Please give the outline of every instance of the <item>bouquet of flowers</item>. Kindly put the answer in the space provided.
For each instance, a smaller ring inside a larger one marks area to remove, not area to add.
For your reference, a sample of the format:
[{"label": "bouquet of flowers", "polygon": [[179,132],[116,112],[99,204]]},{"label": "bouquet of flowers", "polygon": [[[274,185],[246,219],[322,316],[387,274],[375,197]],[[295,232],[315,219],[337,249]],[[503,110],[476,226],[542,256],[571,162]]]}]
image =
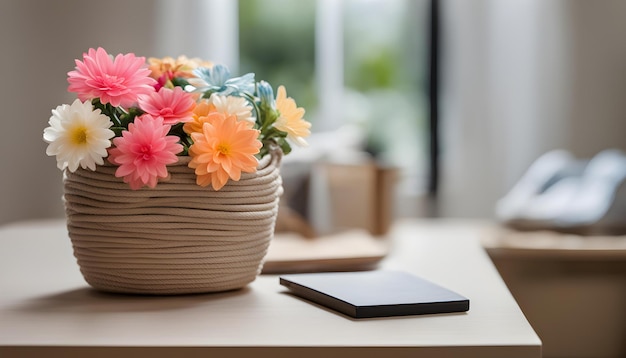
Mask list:
[{"label": "bouquet of flowers", "polygon": [[156,186],[159,180],[168,177],[167,165],[176,163],[179,156],[191,156],[189,167],[195,171],[197,184],[220,190],[230,179],[238,181],[242,172],[255,172],[259,159],[268,154],[272,147],[280,148],[285,155],[291,151],[291,143],[306,146],[305,138],[310,134],[310,123],[303,119],[304,109],[298,107],[293,99],[288,97],[283,86],[278,87],[276,97],[270,84],[264,81],[256,82],[253,72],[234,78],[226,67],[184,57],[162,59],[138,57],[131,53],[111,56],[102,47],[84,52],[82,61],[77,59],[75,69],[68,73],[69,90],[79,97],[70,105],[64,104],[53,110],[42,139],[49,144],[46,150],[47,155],[56,156],[58,169],[74,172],[79,167],[95,171],[97,165],[103,165],[106,158],[110,164],[117,166],[114,176],[121,177],[133,189]]}]

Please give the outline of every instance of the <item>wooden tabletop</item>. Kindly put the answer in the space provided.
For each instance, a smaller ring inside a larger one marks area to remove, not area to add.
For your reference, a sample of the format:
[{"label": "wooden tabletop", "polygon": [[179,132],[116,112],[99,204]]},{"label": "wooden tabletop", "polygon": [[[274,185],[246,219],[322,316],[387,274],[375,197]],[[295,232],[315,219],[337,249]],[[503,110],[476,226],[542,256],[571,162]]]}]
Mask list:
[{"label": "wooden tabletop", "polygon": [[483,223],[477,230],[483,231],[480,239],[482,245],[488,252],[492,258],[507,259],[507,258],[524,259],[572,260],[605,261],[626,261],[626,235],[587,235],[572,233],[566,233],[548,230],[524,231],[515,230],[502,225]]},{"label": "wooden tabletop", "polygon": [[293,356],[304,357],[360,355],[368,358],[392,353],[394,357],[541,357],[541,341],[527,321],[479,243],[479,232],[473,228],[444,221],[398,221],[389,234],[391,253],[380,263],[380,267],[407,271],[455,291],[471,299],[468,313],[442,314],[356,320],[292,296],[279,284],[277,275],[263,275],[244,289],[228,293],[159,297],[104,294],[89,288],[79,273],[63,221],[38,221],[4,225],[0,231],[0,357],[26,356],[67,357],[133,356],[168,357],[206,357],[213,353],[221,357],[241,356],[272,357]]}]

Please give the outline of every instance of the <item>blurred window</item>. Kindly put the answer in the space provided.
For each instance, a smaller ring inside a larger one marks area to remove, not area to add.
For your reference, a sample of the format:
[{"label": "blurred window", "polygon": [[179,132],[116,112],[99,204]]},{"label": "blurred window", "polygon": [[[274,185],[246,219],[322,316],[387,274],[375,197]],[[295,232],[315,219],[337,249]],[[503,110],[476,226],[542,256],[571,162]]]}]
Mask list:
[{"label": "blurred window", "polygon": [[355,125],[363,130],[367,139],[367,150],[382,162],[402,168],[400,186],[402,194],[416,194],[425,191],[428,138],[427,118],[428,0],[239,0],[239,39],[240,73],[255,72],[258,78],[267,79],[275,87],[282,83],[287,89],[288,95],[296,99],[298,104],[307,110],[306,119],[313,123],[313,131],[332,130],[347,124]]}]

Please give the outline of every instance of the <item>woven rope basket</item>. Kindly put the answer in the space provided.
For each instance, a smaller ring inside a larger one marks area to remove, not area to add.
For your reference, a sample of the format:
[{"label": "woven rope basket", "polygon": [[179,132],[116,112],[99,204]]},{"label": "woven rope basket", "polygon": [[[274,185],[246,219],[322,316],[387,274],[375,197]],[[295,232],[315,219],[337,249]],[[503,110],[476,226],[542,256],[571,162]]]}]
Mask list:
[{"label": "woven rope basket", "polygon": [[256,173],[249,174],[243,173],[240,181],[230,181],[219,191],[197,185],[193,169],[187,168],[190,157],[180,157],[179,162],[168,167],[170,178],[158,183],[155,189],[131,190],[128,185],[114,176],[115,166],[104,164],[95,171],[79,169],[73,173],[66,171],[64,182],[67,225],[77,261],[85,280],[94,288],[105,291],[144,294],[178,294],[225,291],[241,288],[253,281],[262,269],[262,263],[273,235],[279,198],[283,191],[279,168],[282,153],[278,151],[264,157],[260,162]]}]

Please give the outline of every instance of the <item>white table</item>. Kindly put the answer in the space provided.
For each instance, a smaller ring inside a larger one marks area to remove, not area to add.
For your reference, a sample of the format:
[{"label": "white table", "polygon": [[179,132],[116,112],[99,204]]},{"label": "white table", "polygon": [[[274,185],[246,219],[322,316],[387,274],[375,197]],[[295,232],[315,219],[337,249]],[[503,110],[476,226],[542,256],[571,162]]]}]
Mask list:
[{"label": "white table", "polygon": [[245,289],[228,293],[163,297],[128,296],[99,293],[87,286],[78,270],[63,221],[43,221],[12,224],[0,228],[0,357],[46,356],[51,357],[149,356],[154,357],[229,357],[233,356],[270,357],[295,356],[299,358],[346,356],[375,357],[382,356],[405,357],[541,357],[541,341],[527,321],[479,243],[475,232],[449,222],[424,220],[398,222],[389,235],[393,243],[391,254],[379,265],[384,268],[405,270],[454,290],[470,299],[470,312],[462,313],[355,320],[290,295],[278,282],[278,276],[262,275]]}]

